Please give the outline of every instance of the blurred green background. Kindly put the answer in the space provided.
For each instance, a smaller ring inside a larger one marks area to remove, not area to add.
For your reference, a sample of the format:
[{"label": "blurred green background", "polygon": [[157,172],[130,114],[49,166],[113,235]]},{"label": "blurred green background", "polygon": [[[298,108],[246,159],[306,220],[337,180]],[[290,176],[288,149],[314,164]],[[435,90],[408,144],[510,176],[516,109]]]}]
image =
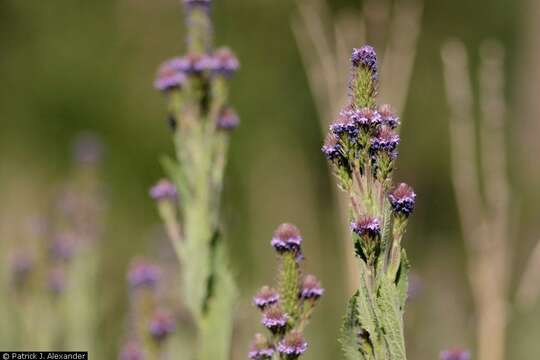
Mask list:
[{"label": "blurred green background", "polygon": [[[147,188],[163,174],[157,159],[160,154],[172,152],[164,99],[151,87],[156,68],[163,60],[183,52],[183,16],[178,0],[50,0],[0,0],[0,212],[3,235],[16,234],[26,215],[36,211],[52,185],[62,180],[69,168],[71,139],[82,130],[91,130],[101,135],[107,148],[104,174],[110,198],[102,297],[108,306],[100,328],[108,358],[114,358],[124,328],[126,263],[135,255],[156,253],[153,228],[159,221],[153,202],[147,196]],[[347,297],[344,262],[332,181],[320,151],[321,131],[310,89],[289,22],[297,10],[293,0],[216,0],[213,10],[217,43],[233,47],[243,66],[231,84],[232,100],[243,122],[233,137],[225,188],[224,212],[233,264],[241,288],[240,327],[235,338],[235,359],[244,357],[250,335],[259,328],[257,311],[249,305],[251,296],[261,284],[273,281],[275,261],[269,242],[273,229],[283,221],[293,222],[303,230],[308,269],[319,276],[328,291],[309,328],[307,338],[312,339],[308,359],[338,359],[337,333]],[[519,209],[515,240],[516,253],[514,264],[518,275],[539,230],[537,223],[540,195],[538,186],[539,172],[533,161],[540,147],[526,135],[538,129],[534,107],[536,94],[529,86],[536,79],[534,45],[540,38],[534,31],[536,0],[425,0],[417,57],[403,119],[402,140],[397,178],[413,185],[418,193],[418,208],[411,222],[405,242],[415,271],[422,280],[424,290],[409,305],[407,316],[407,340],[411,359],[435,359],[440,349],[455,345],[474,347],[474,316],[465,268],[464,253],[449,174],[448,117],[440,58],[440,46],[451,35],[462,39],[470,50],[473,69],[478,60],[476,47],[486,38],[498,38],[507,49],[508,96],[511,106],[508,122],[510,173]],[[517,311],[510,320],[510,351],[519,359],[539,359],[540,307],[523,312]],[[333,11],[361,7],[361,0],[329,1]]]}]

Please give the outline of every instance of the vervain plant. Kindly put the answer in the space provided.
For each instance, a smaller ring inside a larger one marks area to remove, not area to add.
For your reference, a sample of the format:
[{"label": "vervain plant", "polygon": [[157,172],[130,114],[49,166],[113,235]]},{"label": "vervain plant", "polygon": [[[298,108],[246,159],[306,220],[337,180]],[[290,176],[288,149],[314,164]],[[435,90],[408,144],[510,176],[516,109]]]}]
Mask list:
[{"label": "vervain plant", "polygon": [[379,76],[376,53],[372,47],[364,46],[352,52],[352,71],[350,79],[350,101],[332,124],[322,150],[331,164],[337,178],[339,188],[349,196],[351,228],[355,253],[360,270],[359,288],[350,299],[342,328],[341,343],[347,359],[388,359],[397,360],[406,359],[403,324],[403,314],[407,296],[409,263],[401,244],[409,217],[415,205],[416,195],[410,186],[402,183],[393,189],[392,177],[399,141],[400,121],[387,104],[377,107],[376,100]]},{"label": "vervain plant", "polygon": [[184,0],[187,16],[187,55],[164,62],[159,71],[155,86],[167,96],[169,108],[169,122],[172,129],[175,148],[175,158],[166,157],[161,161],[172,182],[162,181],[151,190],[151,195],[157,202],[160,213],[182,268],[183,299],[197,326],[197,358],[201,360],[219,360],[229,358],[234,302],[236,298],[236,288],[228,266],[220,229],[220,200],[230,131],[238,125],[238,116],[228,105],[227,80],[238,70],[239,62],[229,49],[223,48],[214,51],[212,47],[212,26],[210,18],[210,0]]},{"label": "vervain plant", "polygon": [[268,286],[263,286],[253,299],[253,303],[262,313],[261,323],[269,331],[270,337],[267,337],[260,333],[256,334],[248,355],[251,360],[269,360],[273,359],[288,360],[298,359],[307,349],[308,344],[304,339],[302,333],[310,318],[318,299],[323,295],[324,291],[319,282],[313,275],[302,275],[300,265],[303,258],[301,246],[303,239],[297,227],[291,224],[286,223],[280,225],[276,230],[272,239],[271,243],[278,255],[279,259],[278,285],[276,290]]}]

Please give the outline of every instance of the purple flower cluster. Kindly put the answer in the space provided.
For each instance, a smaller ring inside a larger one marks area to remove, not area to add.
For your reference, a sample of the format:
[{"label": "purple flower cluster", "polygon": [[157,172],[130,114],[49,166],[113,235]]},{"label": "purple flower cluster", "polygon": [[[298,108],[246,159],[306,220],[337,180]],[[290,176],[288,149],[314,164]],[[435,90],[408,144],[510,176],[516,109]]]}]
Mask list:
[{"label": "purple flower cluster", "polygon": [[176,327],[176,322],[172,314],[163,310],[157,310],[150,321],[149,327],[149,331],[153,339],[160,342],[166,339],[169,335],[175,331]]},{"label": "purple flower cluster", "polygon": [[470,360],[471,358],[470,352],[462,349],[459,349],[455,348],[457,349],[446,350],[441,352],[440,355],[440,360]]},{"label": "purple flower cluster", "polygon": [[171,90],[180,89],[187,83],[189,76],[201,76],[204,74],[211,74],[229,77],[236,73],[240,66],[239,61],[231,50],[227,48],[219,48],[213,55],[195,53],[171,59],[163,63],[160,67],[156,78],[154,82],[154,87],[158,90],[166,92]]},{"label": "purple flower cluster", "polygon": [[308,345],[300,332],[294,331],[286,335],[284,339],[279,342],[277,348],[278,352],[287,359],[290,360],[296,359],[306,351]]},{"label": "purple flower cluster", "polygon": [[356,221],[351,224],[351,230],[359,236],[362,237],[366,237],[369,239],[374,239],[380,235],[381,227],[379,220],[377,218],[369,216],[362,216]]},{"label": "purple flower cluster", "polygon": [[280,225],[275,231],[272,239],[271,244],[278,253],[291,252],[299,253],[301,248],[302,238],[299,230],[294,224],[284,223]]},{"label": "purple flower cluster", "polygon": [[184,3],[186,7],[190,10],[197,7],[207,11],[209,10],[211,4],[211,0],[183,0]]},{"label": "purple flower cluster", "polygon": [[375,84],[378,80],[377,56],[374,48],[368,45],[366,45],[359,48],[355,48],[352,53],[351,60],[352,64],[354,68],[362,68],[367,70],[371,73],[372,80]]},{"label": "purple flower cluster", "polygon": [[400,183],[388,196],[391,205],[393,210],[396,214],[401,215],[407,217],[411,214],[414,209],[415,204],[416,200],[416,195],[413,189],[408,185],[404,183]]},{"label": "purple flower cluster", "polygon": [[375,153],[378,152],[384,152],[390,155],[393,155],[399,143],[400,139],[398,134],[388,126],[384,125],[378,131],[375,136],[371,140],[371,146],[370,150]]},{"label": "purple flower cluster", "polygon": [[240,121],[237,113],[233,109],[229,107],[222,108],[222,110],[218,118],[217,123],[217,128],[221,130],[229,131],[233,130],[238,126]]},{"label": "purple flower cluster", "polygon": [[390,105],[385,104],[380,106],[379,105],[378,112],[381,117],[381,123],[393,129],[397,128],[400,124],[400,120],[398,116],[393,112],[390,106]]},{"label": "purple flower cluster", "polygon": [[260,309],[264,309],[269,306],[278,303],[279,299],[279,293],[275,290],[267,286],[263,286],[255,296],[253,299],[253,303]]},{"label": "purple flower cluster", "polygon": [[161,179],[153,186],[151,188],[149,192],[151,198],[157,201],[164,200],[175,201],[177,197],[177,191],[175,186],[170,180],[166,179]]},{"label": "purple flower cluster", "polygon": [[279,305],[273,305],[264,310],[261,321],[262,324],[274,334],[277,334],[282,332],[286,329],[288,320],[289,320],[289,316],[285,313]]},{"label": "purple flower cluster", "polygon": [[325,155],[328,160],[338,164],[340,164],[346,161],[341,145],[338,138],[332,134],[328,134],[326,138],[323,146],[321,150]]},{"label": "purple flower cluster", "polygon": [[320,298],[323,294],[324,290],[321,286],[320,281],[313,275],[306,275],[302,283],[302,286],[300,290],[300,298],[303,300],[316,300]]},{"label": "purple flower cluster", "polygon": [[248,356],[251,360],[270,360],[275,352],[274,348],[264,335],[257,333],[254,338],[249,351]]},{"label": "purple flower cluster", "polygon": [[52,259],[56,261],[67,261],[71,259],[74,254],[77,242],[74,234],[68,233],[62,233],[53,241],[49,248],[49,252]]},{"label": "purple flower cluster", "polygon": [[34,258],[28,254],[24,252],[20,252],[13,255],[10,265],[11,278],[13,285],[17,287],[24,286],[28,281],[31,273],[34,268],[35,264]]},{"label": "purple flower cluster", "polygon": [[136,259],[131,265],[128,274],[128,281],[131,288],[150,287],[154,287],[161,277],[161,269],[157,265],[151,264],[141,259]]}]

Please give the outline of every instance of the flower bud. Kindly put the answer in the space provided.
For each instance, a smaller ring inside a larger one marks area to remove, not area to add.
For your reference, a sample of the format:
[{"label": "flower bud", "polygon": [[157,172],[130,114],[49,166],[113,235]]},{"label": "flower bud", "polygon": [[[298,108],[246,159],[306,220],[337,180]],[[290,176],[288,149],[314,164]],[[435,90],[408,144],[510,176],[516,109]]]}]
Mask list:
[{"label": "flower bud", "polygon": [[167,179],[161,179],[150,189],[149,193],[151,198],[157,201],[166,200],[172,201],[176,201],[177,195],[176,187],[172,182]]}]

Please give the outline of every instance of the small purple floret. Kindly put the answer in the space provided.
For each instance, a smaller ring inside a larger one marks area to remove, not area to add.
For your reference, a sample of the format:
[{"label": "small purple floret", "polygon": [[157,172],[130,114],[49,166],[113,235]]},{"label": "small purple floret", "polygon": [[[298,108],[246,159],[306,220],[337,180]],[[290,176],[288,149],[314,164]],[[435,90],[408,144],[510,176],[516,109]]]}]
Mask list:
[{"label": "small purple floret", "polygon": [[256,295],[253,299],[254,305],[261,309],[264,309],[269,306],[276,304],[279,300],[279,293],[273,289],[267,286],[263,286]]},{"label": "small purple floret", "polygon": [[176,322],[173,316],[168,312],[160,310],[155,313],[152,318],[150,322],[149,329],[151,335],[154,340],[158,341],[162,341],[166,339],[176,328]]},{"label": "small purple floret", "polygon": [[129,284],[132,288],[147,287],[154,287],[161,277],[161,269],[156,265],[148,263],[141,259],[137,259],[131,264],[128,274],[128,280]]},{"label": "small purple floret", "polygon": [[299,229],[294,225],[285,223],[278,226],[274,233],[271,244],[275,249],[278,253],[282,253],[291,251],[295,252],[299,252],[302,241],[302,238]]},{"label": "small purple floret", "polygon": [[440,354],[440,360],[470,360],[471,358],[470,352],[465,350],[459,349],[452,349],[450,350],[442,351]]},{"label": "small purple floret", "polygon": [[226,76],[230,76],[234,74],[239,69],[240,65],[238,60],[232,51],[228,48],[221,48],[216,50],[213,57],[212,71],[218,74]]},{"label": "small purple floret", "polygon": [[393,192],[388,195],[390,203],[394,212],[400,215],[407,217],[413,212],[416,200],[416,195],[412,188],[408,185],[404,183],[400,183]]},{"label": "small purple floret", "polygon": [[310,299],[317,300],[323,295],[324,291],[319,281],[314,275],[308,275],[304,278],[300,292],[300,298],[305,300]]},{"label": "small purple floret", "polygon": [[390,106],[385,104],[386,105],[381,105],[378,110],[378,112],[380,115],[382,120],[382,124],[383,124],[390,127],[390,128],[394,129],[400,125],[400,119],[392,110]]},{"label": "small purple floret", "polygon": [[228,131],[233,130],[237,127],[238,127],[240,121],[238,115],[232,108],[228,107],[225,107],[221,112],[221,113],[218,118],[217,124],[217,128],[219,129]]},{"label": "small purple floret", "polygon": [[50,253],[51,257],[55,260],[63,261],[67,261],[71,259],[75,251],[76,245],[76,241],[74,237],[75,235],[67,233],[64,233],[59,235],[52,243],[50,247]]},{"label": "small purple floret", "polygon": [[357,221],[352,223],[351,226],[352,231],[361,237],[366,236],[370,238],[374,238],[380,235],[381,227],[380,223],[378,219],[370,216],[363,216]]},{"label": "small purple floret", "polygon": [[175,201],[177,197],[177,193],[175,185],[167,179],[161,179],[150,189],[149,193],[151,198],[155,200],[166,200]]},{"label": "small purple floret", "polygon": [[286,328],[288,320],[288,315],[277,305],[275,305],[270,307],[264,311],[262,316],[261,323],[273,333],[279,333]]},{"label": "small purple floret", "polygon": [[279,353],[283,355],[288,359],[292,360],[297,358],[304,353],[307,349],[308,344],[303,338],[302,334],[295,331],[288,334],[283,340],[278,343],[277,349]]},{"label": "small purple floret", "polygon": [[183,0],[185,5],[188,9],[191,9],[197,7],[201,8],[204,10],[208,10],[211,4],[211,0]]},{"label": "small purple floret", "polygon": [[154,82],[154,87],[159,90],[164,92],[172,90],[181,88],[185,84],[186,80],[186,75],[179,68],[178,63],[182,60],[179,58],[174,58],[162,64],[158,70],[158,74]]},{"label": "small purple floret", "polygon": [[176,70],[186,74],[192,74],[197,75],[203,73],[203,72],[212,70],[215,65],[214,59],[210,56],[206,54],[188,54],[184,56],[175,59],[172,65]]},{"label": "small purple floret", "polygon": [[395,152],[400,140],[399,135],[394,132],[390,127],[386,126],[382,126],[378,132],[376,136],[371,139],[371,150],[374,152],[385,152],[391,155]]},{"label": "small purple floret", "polygon": [[252,360],[267,360],[271,359],[274,353],[274,349],[272,345],[268,341],[264,335],[257,333],[251,345],[249,350],[248,357]]}]

